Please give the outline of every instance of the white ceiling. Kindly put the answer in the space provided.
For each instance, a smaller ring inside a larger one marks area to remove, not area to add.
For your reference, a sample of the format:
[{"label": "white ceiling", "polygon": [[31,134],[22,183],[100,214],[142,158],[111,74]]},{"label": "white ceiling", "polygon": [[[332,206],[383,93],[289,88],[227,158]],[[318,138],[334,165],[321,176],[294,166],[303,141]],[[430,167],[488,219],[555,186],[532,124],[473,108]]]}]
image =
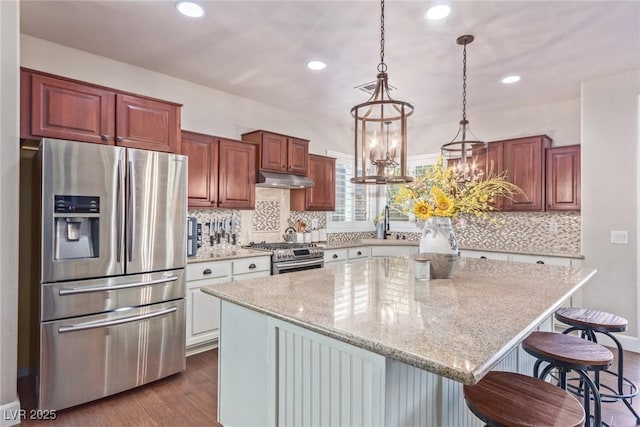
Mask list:
[{"label": "white ceiling", "polygon": [[[378,1],[201,1],[207,12],[202,19],[190,19],[177,14],[173,1],[21,1],[21,31],[27,34],[266,103],[294,110],[326,115],[336,120],[350,121],[350,107],[366,100],[369,96],[353,87],[375,80],[380,48],[380,6]],[[640,1],[451,1],[452,14],[440,22],[427,21],[423,18],[430,1],[387,0],[385,6],[385,55],[390,83],[399,89],[391,93],[394,98],[412,103],[415,108],[414,121],[425,125],[451,115],[461,116],[462,48],[454,42],[459,35],[472,34],[476,39],[468,48],[468,114],[472,122],[474,112],[565,100],[579,97],[581,81],[640,67]],[[330,66],[320,73],[307,70],[304,63],[311,58],[324,59]],[[515,85],[505,86],[499,80],[510,73],[519,73],[523,79]]]}]

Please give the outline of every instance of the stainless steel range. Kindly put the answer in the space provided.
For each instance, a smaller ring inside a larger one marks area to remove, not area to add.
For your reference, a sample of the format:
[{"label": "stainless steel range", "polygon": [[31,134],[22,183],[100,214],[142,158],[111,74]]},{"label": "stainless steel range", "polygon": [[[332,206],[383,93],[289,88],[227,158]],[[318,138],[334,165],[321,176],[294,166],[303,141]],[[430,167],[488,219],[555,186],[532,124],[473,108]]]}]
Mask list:
[{"label": "stainless steel range", "polygon": [[251,242],[246,248],[258,250],[272,251],[272,257],[271,274],[274,275],[317,268],[322,268],[324,265],[324,249],[312,243],[293,243],[281,242],[273,243],[261,242],[259,243]]}]

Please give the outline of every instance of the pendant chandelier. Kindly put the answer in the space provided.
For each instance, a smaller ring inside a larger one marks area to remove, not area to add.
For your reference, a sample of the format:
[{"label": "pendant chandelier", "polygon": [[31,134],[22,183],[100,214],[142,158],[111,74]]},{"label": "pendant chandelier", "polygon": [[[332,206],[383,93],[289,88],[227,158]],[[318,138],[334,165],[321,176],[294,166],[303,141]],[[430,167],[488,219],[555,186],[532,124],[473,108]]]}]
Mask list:
[{"label": "pendant chandelier", "polygon": [[351,113],[355,120],[355,152],[354,177],[351,182],[359,184],[391,184],[412,182],[413,178],[407,175],[407,119],[413,112],[413,106],[409,103],[392,99],[389,92],[387,66],[384,61],[384,0],[381,0],[380,32],[380,62],[377,67],[377,81],[375,89],[372,95],[366,102],[356,105],[351,109]]},{"label": "pendant chandelier", "polygon": [[[457,38],[456,43],[463,46],[463,80],[462,103],[462,119],[459,123],[459,128],[457,133],[452,141],[443,145],[440,149],[447,166],[454,169],[460,178],[472,180],[488,174],[487,167],[487,143],[479,140],[471,133],[466,115],[467,61],[467,56],[466,49],[467,45],[474,41],[474,36],[470,35],[464,35]],[[471,135],[471,139],[466,138]]]}]

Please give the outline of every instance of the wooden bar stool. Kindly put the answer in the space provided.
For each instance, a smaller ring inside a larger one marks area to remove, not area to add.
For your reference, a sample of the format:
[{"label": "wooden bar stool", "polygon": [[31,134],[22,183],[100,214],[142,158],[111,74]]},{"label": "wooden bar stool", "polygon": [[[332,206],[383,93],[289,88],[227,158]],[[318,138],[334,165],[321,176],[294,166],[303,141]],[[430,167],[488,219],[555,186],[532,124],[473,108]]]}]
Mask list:
[{"label": "wooden bar stool", "polygon": [[466,404],[473,413],[490,427],[513,427],[536,426],[561,427],[581,427],[585,419],[585,413],[579,401],[569,393],[541,380],[520,374],[497,371],[491,371],[476,384],[463,386]]},{"label": "wooden bar stool", "polygon": [[[562,333],[567,334],[578,330],[583,338],[598,343],[596,333],[604,334],[614,342],[617,348],[617,367],[615,371],[609,369],[602,371],[616,377],[617,381],[616,388],[600,383],[597,377],[596,382],[600,386],[602,402],[610,402],[622,400],[629,410],[636,417],[636,423],[640,423],[640,417],[631,404],[631,399],[638,394],[638,388],[633,382],[624,376],[624,351],[620,342],[612,333],[627,331],[628,321],[620,316],[597,310],[569,307],[562,307],[555,312],[556,319],[570,326]],[[602,389],[606,390],[610,393],[603,393]],[[623,391],[626,384],[628,391]]]},{"label": "wooden bar stool", "polygon": [[[609,368],[613,360],[613,354],[606,348],[596,343],[575,336],[549,332],[532,332],[522,343],[522,347],[525,351],[538,359],[534,366],[534,376],[543,380],[550,374],[553,369],[557,369],[559,374],[558,386],[565,390],[567,389],[567,372],[572,371],[579,375],[581,383],[581,389],[580,394],[584,397],[583,403],[585,414],[585,426],[589,426],[591,417],[590,412],[590,401],[594,401],[594,426],[602,427],[601,400],[598,387],[589,376],[588,372],[598,372]],[[540,374],[539,369],[544,361],[548,364]]]}]

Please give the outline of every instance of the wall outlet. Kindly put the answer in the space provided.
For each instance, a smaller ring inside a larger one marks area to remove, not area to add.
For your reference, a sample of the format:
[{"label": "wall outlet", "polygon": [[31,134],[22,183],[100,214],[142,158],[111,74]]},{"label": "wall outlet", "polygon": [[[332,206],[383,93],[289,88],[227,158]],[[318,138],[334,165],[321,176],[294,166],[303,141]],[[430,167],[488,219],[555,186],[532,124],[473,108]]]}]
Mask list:
[{"label": "wall outlet", "polygon": [[610,231],[610,242],[614,244],[628,244],[628,231]]},{"label": "wall outlet", "polygon": [[555,233],[558,231],[558,225],[556,221],[550,223],[549,230],[550,232]]}]

